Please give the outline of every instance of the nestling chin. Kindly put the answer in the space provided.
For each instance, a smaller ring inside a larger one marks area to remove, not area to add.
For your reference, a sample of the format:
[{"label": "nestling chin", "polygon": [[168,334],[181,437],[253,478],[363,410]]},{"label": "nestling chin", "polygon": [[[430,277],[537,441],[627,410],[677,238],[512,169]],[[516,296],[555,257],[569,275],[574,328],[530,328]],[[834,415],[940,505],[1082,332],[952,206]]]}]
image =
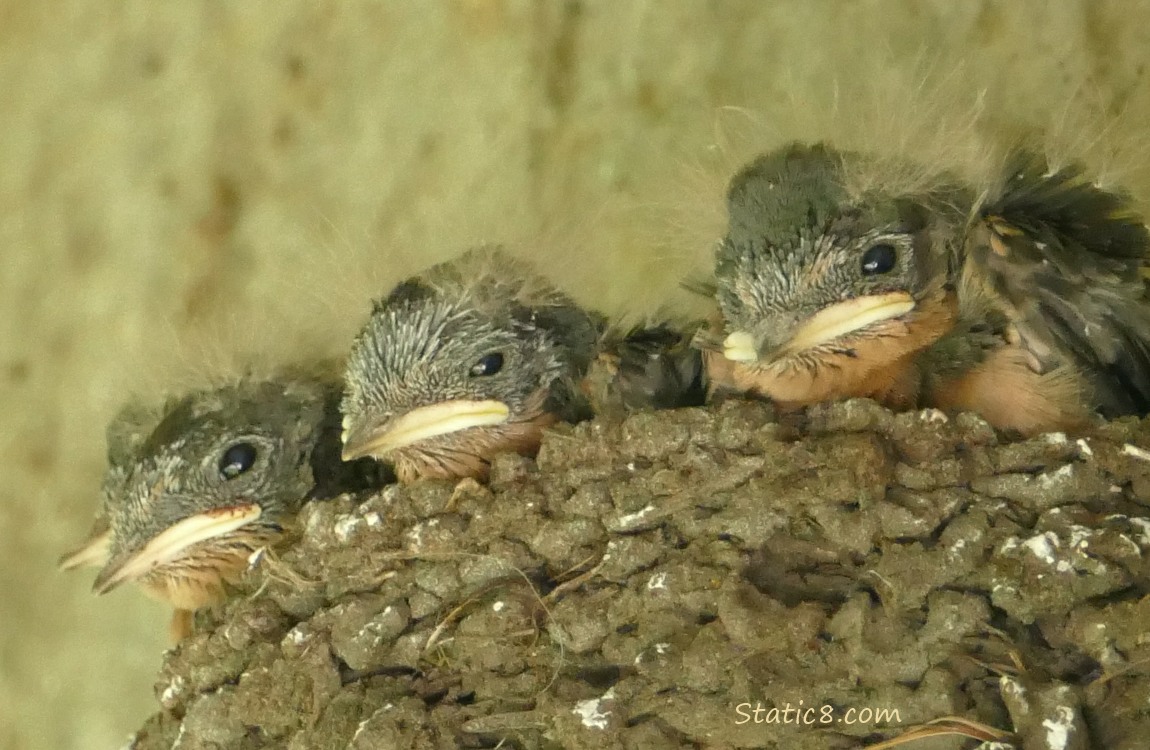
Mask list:
[{"label": "nestling chin", "polygon": [[408,483],[421,478],[456,479],[471,478],[483,480],[488,477],[491,459],[502,453],[515,453],[532,456],[537,452],[545,429],[558,420],[554,414],[544,412],[524,421],[515,421],[493,426],[473,427],[423,441],[392,452],[388,458],[394,463],[396,474],[401,482]]},{"label": "nestling chin", "polygon": [[725,362],[715,366],[723,369],[723,381],[714,381],[736,390],[769,398],[784,408],[798,408],[825,401],[855,398],[871,398],[893,409],[914,408],[919,394],[919,376],[913,353],[877,369],[859,368],[851,359],[842,355],[828,354],[803,363],[778,362],[767,365]]},{"label": "nestling chin", "polygon": [[872,398],[892,409],[915,408],[920,397],[921,376],[916,360],[921,352],[939,339],[953,326],[955,315],[952,299],[940,295],[923,301],[915,312],[902,318],[883,321],[849,338],[766,362],[731,362],[718,352],[709,352],[707,356],[708,374],[714,384],[769,398],[785,407],[800,407],[824,401],[861,397]]},{"label": "nestling chin", "polygon": [[203,607],[217,604],[226,598],[228,586],[238,582],[250,565],[250,557],[256,550],[274,543],[282,532],[270,529],[245,529],[243,533],[233,534],[189,547],[178,559],[154,569],[140,578],[139,583],[148,594],[180,610],[194,611]]}]

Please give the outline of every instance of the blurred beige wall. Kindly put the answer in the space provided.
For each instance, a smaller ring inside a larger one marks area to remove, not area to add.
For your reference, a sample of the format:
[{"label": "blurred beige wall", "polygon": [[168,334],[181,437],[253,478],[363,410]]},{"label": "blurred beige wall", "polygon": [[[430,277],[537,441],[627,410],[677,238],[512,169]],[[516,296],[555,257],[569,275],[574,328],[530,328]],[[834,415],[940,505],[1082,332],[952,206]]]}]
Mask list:
[{"label": "blurred beige wall", "polygon": [[[477,239],[513,238],[586,299],[609,306],[658,300],[693,262],[688,251],[713,219],[721,180],[689,178],[727,132],[761,128],[764,140],[831,133],[884,148],[897,143],[881,126],[854,127],[876,108],[857,103],[858,92],[883,91],[878,121],[960,119],[980,92],[982,113],[975,139],[1078,121],[1080,98],[1104,118],[1075,137],[1148,195],[1139,156],[1150,108],[1150,4],[1093,0],[958,2],[951,0],[648,0],[559,0],[139,2],[0,0],[0,446],[6,463],[0,497],[0,748],[116,748],[153,707],[152,680],[163,650],[166,612],[131,589],[94,599],[88,573],[57,574],[54,559],[87,532],[103,467],[103,427],[127,394],[203,381],[243,348],[277,360],[344,345],[366,311],[367,299],[404,275]],[[916,86],[927,79],[944,81],[940,109]]]}]

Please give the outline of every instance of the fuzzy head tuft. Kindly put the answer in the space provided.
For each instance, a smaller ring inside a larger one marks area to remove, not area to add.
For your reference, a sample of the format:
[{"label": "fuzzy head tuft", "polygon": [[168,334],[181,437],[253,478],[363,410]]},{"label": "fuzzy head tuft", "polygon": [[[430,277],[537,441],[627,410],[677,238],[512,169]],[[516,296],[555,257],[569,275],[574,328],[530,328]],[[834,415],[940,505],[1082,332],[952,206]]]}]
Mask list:
[{"label": "fuzzy head tuft", "polygon": [[[574,383],[582,377],[593,355],[599,323],[539,276],[522,272],[522,264],[501,251],[481,247],[402,283],[376,304],[370,321],[357,338],[348,357],[343,405],[345,457],[369,455],[396,461],[401,478],[426,474],[449,476],[480,473],[488,455],[508,449],[530,451],[538,443],[540,421],[567,418],[575,395]],[[423,470],[412,469],[413,462],[425,465]]]},{"label": "fuzzy head tuft", "polygon": [[[138,408],[126,409],[109,427],[109,467],[104,485],[103,522],[108,526],[108,562],[95,584],[100,593],[128,580],[139,580],[153,593],[182,609],[196,609],[222,594],[222,582],[244,570],[249,553],[278,536],[283,522],[299,507],[314,484],[311,460],[335,385],[316,381],[282,379],[269,381],[243,381],[221,388],[195,392],[171,401],[150,415]],[[253,521],[183,546],[170,547],[166,555],[152,558],[155,541],[176,527],[247,507],[253,508]]]},{"label": "fuzzy head tuft", "polygon": [[[758,157],[733,178],[728,192],[729,228],[717,251],[715,268],[717,296],[734,347],[740,350],[740,359],[768,361],[819,353],[852,357],[857,341],[884,334],[916,317],[916,302],[935,294],[946,273],[949,249],[941,225],[961,226],[966,214],[959,210],[943,211],[945,204],[936,194],[908,195],[875,190],[854,197],[846,184],[847,165],[859,156],[835,151],[826,146],[794,144]],[[819,313],[856,300],[860,310],[843,307],[844,315],[818,328],[819,335],[812,338],[808,325]]]}]

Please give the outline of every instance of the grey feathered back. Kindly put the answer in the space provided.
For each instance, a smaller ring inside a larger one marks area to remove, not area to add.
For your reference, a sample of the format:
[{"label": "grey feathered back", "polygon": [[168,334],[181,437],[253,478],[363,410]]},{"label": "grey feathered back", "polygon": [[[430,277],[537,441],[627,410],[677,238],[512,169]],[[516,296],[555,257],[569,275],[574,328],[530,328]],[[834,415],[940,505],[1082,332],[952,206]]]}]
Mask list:
[{"label": "grey feathered back", "polygon": [[1011,158],[1001,187],[982,204],[977,220],[987,223],[990,233],[972,234],[967,261],[978,265],[993,295],[1007,308],[1007,314],[1019,327],[1025,343],[1041,355],[1044,344],[1052,346],[1085,372],[1094,385],[1096,406],[1105,416],[1150,412],[1150,313],[1143,274],[1150,248],[1150,234],[1127,194],[1098,188],[1077,165],[1051,171],[1042,157],[1019,151]]}]

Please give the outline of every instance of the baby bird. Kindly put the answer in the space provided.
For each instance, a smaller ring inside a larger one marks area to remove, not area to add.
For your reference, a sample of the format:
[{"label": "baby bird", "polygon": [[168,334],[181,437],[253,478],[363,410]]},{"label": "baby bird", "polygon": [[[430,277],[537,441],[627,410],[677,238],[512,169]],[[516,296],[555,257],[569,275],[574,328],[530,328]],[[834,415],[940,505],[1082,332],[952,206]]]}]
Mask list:
[{"label": "baby bird", "polygon": [[128,582],[138,582],[146,592],[174,606],[173,635],[177,640],[190,632],[191,612],[224,599],[227,586],[246,571],[252,553],[276,542],[304,501],[383,482],[370,466],[341,464],[339,453],[339,402],[341,385],[337,377],[298,374],[265,380],[244,380],[220,388],[195,392],[168,402],[160,411],[126,406],[108,428],[109,465],[102,488],[103,502],[90,538],[84,545],[61,560],[63,570],[84,566],[100,566],[93,588],[100,595]]},{"label": "baby bird", "polygon": [[921,406],[976,411],[998,428],[1028,433],[1081,426],[1095,408],[1107,415],[1145,412],[1150,404],[1150,316],[1141,273],[1150,237],[1125,196],[1092,186],[1076,166],[1055,171],[1031,154],[1019,153],[1007,164],[998,187],[981,193],[944,176],[903,191],[863,178],[878,163],[866,156],[819,145],[795,144],[757,158],[733,177],[728,190],[729,227],[716,252],[714,291],[726,328],[721,343],[710,344],[707,373],[716,386],[762,395],[789,407],[863,395],[897,409]]},{"label": "baby bird", "polygon": [[521,262],[496,247],[480,247],[403,282],[375,304],[371,318],[354,343],[346,365],[342,455],[346,461],[369,456],[392,463],[400,480],[408,482],[420,477],[485,478],[491,457],[507,451],[530,455],[537,450],[545,428],[558,421],[577,421],[591,416],[590,407],[579,386],[594,358],[603,325],[601,317],[586,311]]}]

